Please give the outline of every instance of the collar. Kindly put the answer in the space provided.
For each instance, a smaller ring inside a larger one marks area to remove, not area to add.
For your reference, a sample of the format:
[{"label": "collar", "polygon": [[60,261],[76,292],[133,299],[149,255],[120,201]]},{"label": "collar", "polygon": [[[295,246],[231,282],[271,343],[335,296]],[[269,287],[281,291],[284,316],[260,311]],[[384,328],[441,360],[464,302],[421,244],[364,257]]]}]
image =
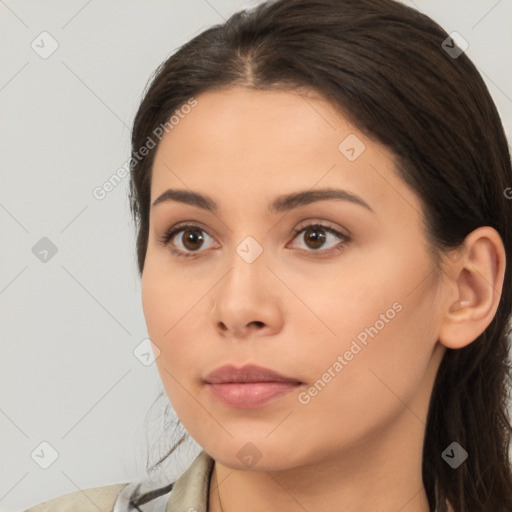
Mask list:
[{"label": "collar", "polygon": [[[210,478],[214,467],[214,459],[202,449],[187,469],[176,481],[165,486],[158,485],[150,478],[127,484],[118,495],[112,512],[132,512],[136,510],[140,512],[207,512],[208,506]],[[155,496],[144,503],[135,507],[131,504],[131,500],[144,494],[153,492]]]},{"label": "collar", "polygon": [[202,450],[185,472],[177,479],[170,493],[167,505],[166,512],[172,512],[193,510],[196,512],[207,512],[210,479],[214,465],[214,460],[209,454]]}]

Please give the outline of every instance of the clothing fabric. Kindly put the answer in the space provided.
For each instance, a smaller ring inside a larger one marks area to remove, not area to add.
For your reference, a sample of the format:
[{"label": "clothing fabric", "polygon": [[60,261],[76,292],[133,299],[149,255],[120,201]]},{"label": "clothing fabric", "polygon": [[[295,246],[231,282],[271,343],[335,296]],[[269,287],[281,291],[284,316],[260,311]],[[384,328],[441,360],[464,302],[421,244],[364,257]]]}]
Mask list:
[{"label": "clothing fabric", "polygon": [[[136,482],[91,488],[70,493],[31,507],[23,512],[207,512],[210,480],[214,465],[214,459],[202,449],[187,470],[177,480],[166,485],[157,485],[149,478]],[[146,496],[146,500],[141,500],[140,496]]]}]

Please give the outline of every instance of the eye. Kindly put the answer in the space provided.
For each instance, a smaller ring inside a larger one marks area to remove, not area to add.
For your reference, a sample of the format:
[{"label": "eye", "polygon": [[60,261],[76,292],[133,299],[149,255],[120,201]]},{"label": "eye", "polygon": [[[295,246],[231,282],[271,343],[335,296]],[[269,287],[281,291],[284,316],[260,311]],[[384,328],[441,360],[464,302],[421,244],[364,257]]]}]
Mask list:
[{"label": "eye", "polygon": [[[213,240],[200,226],[192,224],[176,225],[167,230],[159,239],[159,243],[164,246],[169,246],[172,253],[178,256],[189,257],[196,257],[201,251],[200,249],[208,248],[214,246],[214,244],[203,246],[208,239]],[[305,226],[299,229],[293,229],[296,235],[293,239],[298,238],[301,233],[304,233],[303,239],[305,246],[299,248],[312,252],[330,253],[331,251],[319,249],[325,249],[325,244],[331,240],[331,246],[326,249],[334,247],[339,250],[345,246],[350,240],[349,236],[341,233],[337,230],[329,226],[324,225],[320,223],[313,223]]]},{"label": "eye", "polygon": [[[203,252],[199,250],[203,245],[206,239],[214,240],[198,225],[189,224],[174,226],[165,232],[159,239],[160,244],[167,246],[171,243],[170,251],[178,256],[191,257],[197,256],[193,253]],[[177,239],[177,244],[172,240]],[[184,233],[180,236],[176,236],[181,233]]]},{"label": "eye", "polygon": [[[329,241],[331,241],[331,245],[326,247],[327,249],[335,247],[338,250],[345,246],[350,240],[348,235],[343,234],[331,227],[319,223],[315,223],[303,227],[299,229],[294,229],[297,239],[302,232],[303,234],[302,239],[304,243],[303,247],[299,247],[308,250],[308,252],[317,252],[321,249],[326,249],[325,244]],[[321,252],[332,252],[327,250],[322,250]],[[336,239],[338,239],[339,243],[336,243]]]}]

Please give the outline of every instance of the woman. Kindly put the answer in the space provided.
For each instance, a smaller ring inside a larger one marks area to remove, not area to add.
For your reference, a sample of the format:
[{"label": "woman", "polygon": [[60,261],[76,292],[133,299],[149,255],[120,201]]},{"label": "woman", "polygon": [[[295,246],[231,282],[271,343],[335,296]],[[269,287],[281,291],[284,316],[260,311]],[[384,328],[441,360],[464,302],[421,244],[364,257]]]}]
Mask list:
[{"label": "woman", "polygon": [[132,131],[131,204],[137,227],[137,254],[142,283],[142,300],[149,336],[160,353],[156,360],[165,391],[183,426],[203,449],[179,480],[157,487],[149,481],[103,487],[62,497],[29,510],[137,510],[231,512],[316,510],[428,512],[512,511],[512,479],[508,455],[511,427],[507,411],[510,372],[507,333],[511,309],[512,202],[508,199],[512,178],[510,158],[501,121],[483,80],[455,40],[428,17],[393,0],[280,0],[240,13],[194,38],[160,66],[138,110]]}]

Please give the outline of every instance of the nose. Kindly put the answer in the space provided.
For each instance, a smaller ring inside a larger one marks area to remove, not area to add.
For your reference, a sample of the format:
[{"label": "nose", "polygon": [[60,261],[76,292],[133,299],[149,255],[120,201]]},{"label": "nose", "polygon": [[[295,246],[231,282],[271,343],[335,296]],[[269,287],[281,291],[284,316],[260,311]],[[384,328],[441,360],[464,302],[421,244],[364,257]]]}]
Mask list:
[{"label": "nose", "polygon": [[239,339],[245,339],[257,336],[268,336],[278,333],[282,328],[283,323],[282,304],[279,292],[281,288],[278,281],[266,265],[266,260],[262,255],[250,264],[236,254],[231,268],[215,288],[211,313],[211,319],[218,334],[224,338]]}]

